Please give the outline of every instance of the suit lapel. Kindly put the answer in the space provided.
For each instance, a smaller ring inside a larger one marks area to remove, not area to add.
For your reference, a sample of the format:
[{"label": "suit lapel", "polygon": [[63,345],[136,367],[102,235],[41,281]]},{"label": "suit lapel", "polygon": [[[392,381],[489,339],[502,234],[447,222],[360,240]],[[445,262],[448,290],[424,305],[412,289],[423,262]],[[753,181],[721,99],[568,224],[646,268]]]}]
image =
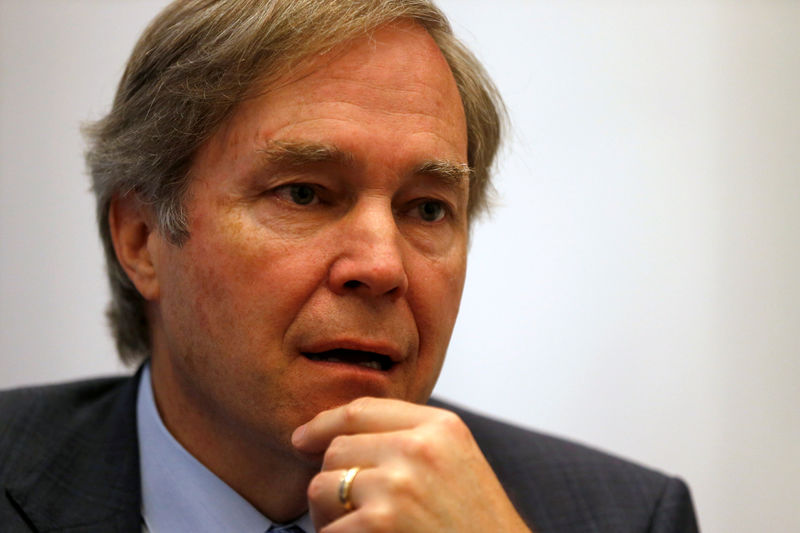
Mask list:
[{"label": "suit lapel", "polygon": [[69,422],[69,431],[59,431],[59,440],[48,444],[53,451],[8,487],[8,494],[36,530],[42,532],[77,530],[88,532],[141,532],[139,464],[135,409],[139,372],[135,377],[126,379],[96,398],[88,398],[85,407],[77,411]]}]

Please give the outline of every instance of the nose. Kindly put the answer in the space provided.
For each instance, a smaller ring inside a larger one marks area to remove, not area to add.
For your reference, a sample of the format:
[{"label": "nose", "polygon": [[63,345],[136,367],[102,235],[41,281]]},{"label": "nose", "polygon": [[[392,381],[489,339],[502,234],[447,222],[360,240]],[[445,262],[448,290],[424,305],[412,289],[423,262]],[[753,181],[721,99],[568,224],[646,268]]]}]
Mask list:
[{"label": "nose", "polygon": [[330,268],[329,281],[332,290],[338,294],[358,293],[373,296],[388,295],[394,297],[402,296],[408,288],[408,280],[403,249],[403,241],[390,206],[385,206],[379,205],[356,206],[340,223],[340,230],[335,237],[339,243],[333,243],[338,253]]}]

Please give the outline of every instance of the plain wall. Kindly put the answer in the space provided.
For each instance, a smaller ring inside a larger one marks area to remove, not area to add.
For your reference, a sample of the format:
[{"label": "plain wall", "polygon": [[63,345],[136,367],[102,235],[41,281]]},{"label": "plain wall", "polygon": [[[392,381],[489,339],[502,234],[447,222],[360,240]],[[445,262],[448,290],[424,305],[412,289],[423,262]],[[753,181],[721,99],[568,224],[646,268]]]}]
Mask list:
[{"label": "plain wall", "polygon": [[[507,101],[513,127],[497,173],[498,204],[493,214],[475,228],[462,310],[437,395],[523,425],[567,436],[684,477],[692,487],[703,530],[725,532],[800,531],[800,214],[800,3],[789,1],[477,1],[451,0],[441,3],[457,30],[487,65]],[[133,41],[164,1],[0,0],[0,387],[125,371],[116,361],[103,314],[108,295],[78,126],[107,110]]]}]

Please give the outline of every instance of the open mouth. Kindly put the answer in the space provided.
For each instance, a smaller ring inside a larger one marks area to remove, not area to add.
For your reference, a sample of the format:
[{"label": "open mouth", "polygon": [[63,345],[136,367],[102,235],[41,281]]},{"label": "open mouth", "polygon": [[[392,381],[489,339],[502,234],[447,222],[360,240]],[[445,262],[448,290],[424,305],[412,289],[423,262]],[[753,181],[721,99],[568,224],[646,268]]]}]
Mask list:
[{"label": "open mouth", "polygon": [[389,370],[395,365],[389,356],[373,352],[347,349],[334,349],[316,353],[302,353],[305,357],[313,361],[321,361],[348,364],[359,366],[375,370],[385,371]]}]

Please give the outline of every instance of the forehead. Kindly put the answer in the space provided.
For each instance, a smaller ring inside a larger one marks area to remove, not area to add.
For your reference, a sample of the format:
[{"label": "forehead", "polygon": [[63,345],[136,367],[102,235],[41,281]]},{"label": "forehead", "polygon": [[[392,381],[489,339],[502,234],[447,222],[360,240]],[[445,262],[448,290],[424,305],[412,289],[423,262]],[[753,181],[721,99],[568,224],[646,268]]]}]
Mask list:
[{"label": "forehead", "polygon": [[310,136],[319,141],[335,144],[350,152],[356,147],[339,145],[347,139],[329,139],[324,136],[343,127],[368,128],[383,133],[389,128],[399,140],[402,136],[427,139],[429,146],[439,145],[442,150],[449,151],[448,157],[466,161],[466,122],[459,92],[448,64],[431,36],[419,25],[408,22],[397,22],[379,28],[367,35],[348,42],[320,56],[305,60],[290,74],[270,83],[253,97],[241,103],[216,135],[220,149],[255,135],[264,140],[297,140]]},{"label": "forehead", "polygon": [[[371,102],[370,97],[382,97],[374,88],[389,92],[397,107],[392,110],[390,102],[388,110],[408,111],[405,106],[417,95],[424,93],[426,98],[416,103],[420,106],[416,111],[432,113],[446,110],[457,102],[460,109],[460,97],[448,64],[430,34],[422,27],[414,23],[403,21],[382,26],[367,35],[341,45],[330,52],[307,61],[293,81],[291,77],[283,83],[291,85],[292,81],[304,82],[308,88],[313,88],[316,96],[347,97],[357,93],[360,98],[358,103],[367,105]],[[342,94],[340,90],[349,86],[354,90]],[[283,84],[279,83],[276,88],[280,89]]]}]

